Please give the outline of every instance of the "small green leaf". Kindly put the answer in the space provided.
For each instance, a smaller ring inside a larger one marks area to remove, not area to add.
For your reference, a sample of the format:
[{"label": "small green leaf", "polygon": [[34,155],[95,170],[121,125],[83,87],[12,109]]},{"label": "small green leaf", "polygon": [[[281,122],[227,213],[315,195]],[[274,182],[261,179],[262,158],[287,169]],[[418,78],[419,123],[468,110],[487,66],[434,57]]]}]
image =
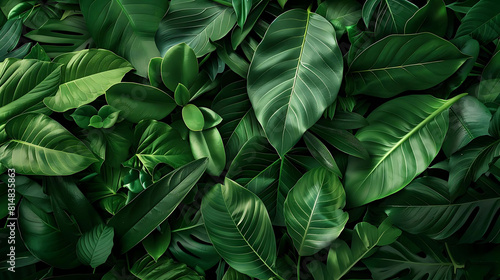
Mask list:
[{"label": "small green leaf", "polygon": [[246,21],[248,14],[249,14],[252,7],[252,0],[232,0],[232,4],[236,14],[237,18],[238,26],[243,27]]},{"label": "small green leaf", "polygon": [[189,90],[183,84],[179,83],[176,88],[174,94],[174,98],[176,103],[180,106],[185,106],[190,100],[191,96]]},{"label": "small green leaf", "polygon": [[81,262],[94,268],[98,267],[100,265],[105,263],[110,254],[113,246],[113,242],[114,232],[113,228],[108,226],[102,225],[97,225],[92,231],[84,233],[79,239],[77,244],[76,251],[78,258]]},{"label": "small green leaf", "polygon": [[89,126],[96,128],[102,128],[103,126],[103,124],[101,116],[97,115],[95,115],[91,117],[89,122]]},{"label": "small green leaf", "polygon": [[92,106],[90,105],[83,105],[75,110],[75,111],[71,116],[74,120],[77,125],[81,128],[86,128],[89,126],[91,118],[99,112]]},{"label": "small green leaf", "polygon": [[304,135],[304,140],[308,149],[314,158],[322,165],[329,170],[334,173],[342,179],[342,174],[333,157],[328,149],[317,137],[307,131]]},{"label": "small green leaf", "polygon": [[204,121],[205,123],[203,129],[208,129],[212,128],[216,126],[222,122],[222,117],[212,110],[208,108],[204,107],[201,107],[199,108],[203,115]]},{"label": "small green leaf", "polygon": [[103,126],[103,128],[110,128],[117,122],[120,112],[122,112],[109,105],[105,105],[99,109],[98,115],[102,118]]},{"label": "small green leaf", "polygon": [[204,127],[205,124],[203,115],[199,108],[195,105],[191,104],[189,104],[182,108],[182,117],[187,127],[192,131],[201,131]]}]

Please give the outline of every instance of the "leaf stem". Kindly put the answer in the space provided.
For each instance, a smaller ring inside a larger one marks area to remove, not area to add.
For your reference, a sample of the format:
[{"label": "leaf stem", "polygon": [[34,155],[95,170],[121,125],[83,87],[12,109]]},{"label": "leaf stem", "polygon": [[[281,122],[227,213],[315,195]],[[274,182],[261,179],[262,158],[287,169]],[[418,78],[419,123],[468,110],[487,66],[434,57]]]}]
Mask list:
[{"label": "leaf stem", "polygon": [[298,256],[297,267],[297,280],[300,280],[300,269],[301,259],[301,255]]},{"label": "leaf stem", "polygon": [[458,264],[451,253],[447,242],[445,242],[445,245],[447,252],[454,267],[454,274],[456,274],[457,268],[463,268],[466,266],[463,264]]},{"label": "leaf stem", "polygon": [[474,66],[481,68],[484,68],[486,66],[484,64],[477,62],[475,62]]},{"label": "leaf stem", "polygon": [[221,0],[212,0],[212,1],[228,7],[232,7],[233,6],[229,3]]}]

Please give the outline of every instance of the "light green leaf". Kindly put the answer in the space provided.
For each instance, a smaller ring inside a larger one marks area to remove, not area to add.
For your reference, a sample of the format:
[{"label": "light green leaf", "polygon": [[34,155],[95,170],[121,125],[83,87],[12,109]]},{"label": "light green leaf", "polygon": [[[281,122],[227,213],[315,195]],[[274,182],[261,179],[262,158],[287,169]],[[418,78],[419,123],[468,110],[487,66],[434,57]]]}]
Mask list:
[{"label": "light green leaf", "polygon": [[166,117],[174,110],[176,106],[175,102],[168,94],[161,90],[151,86],[135,83],[124,82],[118,83],[106,90],[106,99],[108,104],[121,111],[121,115],[128,121],[136,123],[142,120],[147,120],[151,119],[156,120],[160,120]]},{"label": "light green leaf", "polygon": [[86,21],[88,29],[98,47],[109,49],[126,58],[134,67],[139,75],[147,76],[148,64],[151,58],[160,56],[156,45],[154,39],[158,26],[168,7],[168,1],[156,0],[131,0],[127,1],[109,0],[80,0],[80,7]]},{"label": "light green leaf", "polygon": [[304,10],[294,9],[280,15],[270,26],[256,51],[249,70],[247,87],[249,96],[257,118],[261,124],[270,142],[282,156],[292,148],[300,139],[305,131],[313,125],[321,116],[323,112],[336,99],[342,77],[343,67],[342,55],[335,38],[335,31],[331,24],[321,16]]},{"label": "light green leaf", "polygon": [[295,247],[301,256],[308,256],[316,253],[320,250],[326,247],[339,236],[348,220],[348,214],[341,210],[345,205],[345,194],[341,183],[337,176],[325,169],[314,169],[304,174],[301,178],[290,191],[284,203],[284,212],[285,222],[289,234],[293,241]]},{"label": "light green leaf", "polygon": [[195,159],[208,158],[207,173],[214,176],[219,176],[222,172],[225,166],[226,155],[220,133],[216,127],[203,131],[189,131],[189,140],[192,154]]},{"label": "light green leaf", "polygon": [[204,117],[202,113],[199,108],[195,105],[191,104],[188,104],[182,108],[182,117],[185,124],[191,131],[199,131],[203,130],[205,124],[204,121]]},{"label": "light green leaf", "polygon": [[350,64],[346,79],[346,90],[348,94],[363,94],[386,98],[392,97],[407,90],[423,90],[434,86],[450,77],[468,58],[463,54],[451,43],[431,33],[420,33],[422,34],[398,35],[390,35],[370,46],[359,54]]},{"label": "light green leaf", "polygon": [[191,97],[189,91],[183,84],[179,83],[176,88],[174,94],[174,98],[178,106],[185,106],[189,101]]},{"label": "light green leaf", "polygon": [[427,168],[439,151],[444,140],[448,127],[448,108],[465,95],[463,94],[448,100],[438,99],[429,95],[412,95],[398,98],[387,102],[377,108],[366,118],[370,124],[357,132],[356,136],[365,146],[370,154],[370,160],[363,160],[350,156],[345,176],[345,188],[347,196],[347,202],[350,207],[356,207],[390,195],[402,189]]},{"label": "light green leaf", "polygon": [[113,246],[113,242],[114,232],[113,228],[103,225],[99,225],[90,231],[83,234],[78,241],[76,251],[78,258],[81,262],[94,268],[100,265],[105,263],[111,252]]},{"label": "light green leaf", "polygon": [[201,209],[208,234],[217,251],[231,267],[240,272],[259,279],[266,279],[277,276],[275,271],[276,251],[275,238],[270,219],[263,203],[256,195],[227,178],[224,185],[218,184],[207,193],[203,199]]},{"label": "light green leaf", "polygon": [[159,225],[167,219],[169,215],[173,212],[200,178],[206,169],[207,163],[207,159],[202,159],[190,163],[180,168],[173,171],[152,185],[142,192],[123,208],[109,221],[108,225],[113,227],[119,243],[121,252],[124,253],[131,249],[147,236]]},{"label": "light green leaf", "polygon": [[215,3],[209,0],[172,0],[168,14],[164,17],[160,24],[156,37],[156,42],[162,55],[163,55],[172,47],[180,43],[185,43],[193,49],[197,57],[200,57],[215,50],[215,46],[211,43],[224,37],[233,27],[236,22],[236,14],[232,8]]},{"label": "light green leaf", "polygon": [[16,117],[12,119],[6,124],[5,129],[8,136],[11,140],[0,147],[0,163],[11,168],[15,168],[17,173],[28,175],[35,175],[58,176],[70,175],[81,171],[97,160],[86,146],[57,122],[42,114],[28,113]]},{"label": "light green leaf", "polygon": [[55,58],[53,62],[65,65],[62,78],[62,82],[55,96],[45,98],[44,102],[52,111],[63,112],[90,103],[100,96],[104,94],[109,87],[120,82],[124,75],[132,69],[129,63],[122,58],[107,50],[101,49],[92,49],[90,50],[84,50],[77,52],[63,54]]}]

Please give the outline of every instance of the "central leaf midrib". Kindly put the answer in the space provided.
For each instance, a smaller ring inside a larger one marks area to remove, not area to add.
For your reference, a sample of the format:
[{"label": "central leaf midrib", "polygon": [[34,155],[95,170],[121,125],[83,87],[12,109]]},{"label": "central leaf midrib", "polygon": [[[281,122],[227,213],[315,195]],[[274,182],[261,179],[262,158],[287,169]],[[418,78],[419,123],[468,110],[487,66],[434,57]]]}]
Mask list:
[{"label": "central leaf midrib", "polygon": [[308,222],[303,235],[302,238],[300,245],[300,249],[297,251],[301,252],[305,243],[306,236],[308,235],[308,231],[311,223],[312,222],[312,218],[314,214],[321,192],[321,190],[323,186],[323,184],[322,184],[319,189],[317,194],[316,197],[313,208],[311,210],[311,214],[309,217]]},{"label": "central leaf midrib", "polygon": [[393,152],[405,142],[414,134],[426,125],[432,120],[445,110],[447,109],[454,103],[459,99],[468,94],[464,93],[454,97],[448,100],[444,103],[435,111],[427,117],[411,130],[400,139],[390,150],[386,152],[373,168],[370,171],[365,177],[363,181],[358,185],[363,185],[366,181],[371,175],[386,158],[390,156]]}]

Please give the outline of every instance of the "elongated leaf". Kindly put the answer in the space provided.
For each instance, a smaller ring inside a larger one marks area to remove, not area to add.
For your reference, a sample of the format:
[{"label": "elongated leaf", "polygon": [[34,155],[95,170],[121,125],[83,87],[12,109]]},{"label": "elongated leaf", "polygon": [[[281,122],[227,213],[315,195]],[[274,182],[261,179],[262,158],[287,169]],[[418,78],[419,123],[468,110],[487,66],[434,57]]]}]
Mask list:
[{"label": "elongated leaf", "polygon": [[491,114],[485,105],[484,105],[475,98],[471,96],[466,96],[455,103],[450,109],[450,122],[449,129],[443,144],[443,150],[447,156],[451,156],[452,154],[466,145],[471,141],[479,136],[488,135],[489,120],[491,119]]},{"label": "elongated leaf", "polygon": [[154,87],[135,83],[130,83],[118,83],[110,87],[106,92],[106,99],[108,104],[121,111],[121,116],[130,121],[136,123],[142,120],[154,119],[155,120],[161,120],[171,113],[176,106],[175,101],[166,93]]},{"label": "elongated leaf", "polygon": [[289,192],[284,204],[284,211],[285,221],[289,235],[292,239],[296,249],[301,256],[311,255],[326,247],[339,236],[348,220],[348,214],[341,210],[345,205],[345,194],[341,183],[337,176],[325,169],[315,169],[306,173],[296,184],[293,189]]},{"label": "elongated leaf", "polygon": [[462,24],[458,28],[456,37],[467,35],[469,35],[483,43],[488,43],[500,36],[500,2],[493,0],[481,0],[474,5],[462,20]]},{"label": "elongated leaf", "polygon": [[297,9],[283,13],[270,26],[256,51],[249,70],[247,87],[249,96],[258,119],[271,143],[281,156],[293,147],[305,131],[313,125],[321,116],[323,112],[336,98],[340,85],[343,68],[342,56],[334,35],[334,29],[328,21],[319,15],[306,11]]},{"label": "elongated leaf", "polygon": [[167,11],[168,6],[168,2],[159,0],[135,0],[131,1],[111,0],[82,0],[80,3],[81,10],[86,21],[88,29],[94,40],[97,46],[111,50],[124,57],[133,65],[139,75],[146,76],[149,62],[151,58],[159,56],[159,52],[154,41],[154,37],[161,19]]},{"label": "elongated leaf", "polygon": [[211,189],[203,199],[201,209],[208,234],[217,251],[231,267],[240,272],[259,279],[265,279],[275,276],[276,247],[274,234],[269,216],[263,203],[256,195],[227,178],[224,185],[218,184]]},{"label": "elongated leaf", "polygon": [[237,17],[238,25],[241,27],[243,27],[246,21],[247,17],[250,12],[252,5],[253,0],[232,0],[232,4],[235,11]]},{"label": "elongated leaf", "polygon": [[151,279],[160,280],[200,280],[205,279],[200,276],[194,271],[188,268],[186,264],[182,264],[174,262],[174,260],[166,258],[161,258],[157,261],[153,260],[150,256],[145,256],[137,261],[130,269],[130,271],[133,275],[142,280],[153,280]]},{"label": "elongated leaf", "polygon": [[11,168],[15,168],[16,172],[27,175],[44,175],[48,176],[63,175],[70,175],[78,172],[86,168],[97,160],[84,144],[65,129],[62,125],[42,114],[29,113],[18,116],[12,119],[6,124],[5,129],[7,135],[12,139],[0,147],[0,163]]},{"label": "elongated leaf", "polygon": [[229,167],[231,163],[236,156],[240,151],[245,143],[246,143],[252,138],[256,136],[264,136],[264,133],[262,129],[255,116],[254,112],[250,110],[241,119],[234,130],[227,142],[225,147],[227,160],[225,165]]},{"label": "elongated leaf", "polygon": [[412,95],[398,98],[385,103],[372,112],[367,119],[370,125],[359,130],[356,136],[367,148],[370,154],[370,160],[363,160],[350,156],[346,172],[345,188],[349,206],[353,207],[362,205],[387,196],[400,190],[426,169],[439,151],[444,140],[448,127],[448,108],[465,95],[460,95],[448,100],[443,100],[427,95]]},{"label": "elongated leaf", "polygon": [[153,174],[156,167],[159,163],[164,163],[174,168],[178,168],[190,162],[193,158],[190,153],[190,149],[188,143],[182,139],[177,131],[165,123],[152,120],[148,121],[141,121],[136,127],[134,134],[136,150],[135,155],[124,165],[134,168],[138,168],[134,164],[136,159],[140,161],[150,174]]},{"label": "elongated leaf", "polygon": [[219,176],[222,172],[225,166],[225,162],[226,158],[224,147],[222,141],[221,136],[216,127],[203,131],[190,131],[189,136],[189,140],[193,157],[196,159],[204,158],[204,157],[208,158],[207,172],[214,176]]},{"label": "elongated leaf", "polygon": [[2,62],[5,58],[10,57],[9,54],[17,45],[21,35],[22,20],[18,19],[11,19],[4,24],[0,30],[0,38],[2,39],[0,43],[0,62]]},{"label": "elongated leaf", "polygon": [[496,183],[486,178],[480,180],[479,185],[481,193],[472,189],[463,197],[452,203],[446,181],[432,177],[424,177],[417,180],[400,193],[383,203],[383,207],[396,226],[412,234],[423,234],[437,240],[446,239],[464,227],[464,231],[457,236],[462,243],[471,243],[484,238],[489,242],[499,242],[500,222],[497,214],[500,209],[500,195]]},{"label": "elongated leaf", "polygon": [[420,280],[421,279],[453,279],[454,264],[443,255],[444,246],[434,241],[418,236],[403,235],[395,242],[389,245],[381,247],[373,256],[363,261],[370,270],[374,279],[392,279],[396,275],[400,275],[408,279]]},{"label": "elongated leaf", "polygon": [[126,252],[136,245],[149,234],[169,216],[181,202],[202,175],[206,168],[207,164],[207,159],[200,159],[175,170],[142,192],[134,199],[117,213],[109,222],[108,224],[114,228],[120,247],[122,253]]},{"label": "elongated leaf", "polygon": [[0,124],[5,124],[6,121],[20,113],[24,112],[41,101],[46,97],[55,93],[59,84],[61,73],[60,65],[53,63],[40,61],[33,59],[25,59],[21,60],[12,58],[0,63]]},{"label": "elongated leaf", "polygon": [[342,178],[342,174],[333,157],[328,149],[317,137],[307,131],[304,135],[304,140],[308,149],[313,157],[323,166],[341,178]]},{"label": "elongated leaf", "polygon": [[124,75],[132,69],[129,63],[122,58],[107,50],[100,49],[82,50],[82,51],[64,54],[55,58],[53,62],[65,65],[62,82],[55,96],[45,98],[44,103],[51,109],[58,112],[63,112],[89,103],[95,100],[99,96],[104,94],[109,87],[120,82]]},{"label": "elongated leaf", "polygon": [[77,243],[76,252],[79,259],[83,263],[89,265],[94,268],[104,263],[111,253],[111,250],[113,246],[113,240],[114,232],[113,228],[103,225],[97,225],[92,231],[84,233],[80,238]]},{"label": "elongated leaf", "polygon": [[310,130],[315,133],[324,140],[339,150],[347,154],[363,159],[368,159],[369,157],[368,152],[361,142],[349,132],[345,130],[333,128],[333,123],[325,120],[319,120]]},{"label": "elongated leaf", "polygon": [[234,11],[231,7],[220,5],[209,0],[171,0],[169,12],[163,19],[160,24],[156,37],[156,42],[163,56],[171,47],[181,43],[185,43],[193,49],[197,57],[201,57],[209,52],[214,51],[216,47],[209,41],[216,41],[224,37],[233,27],[236,22],[236,15]]},{"label": "elongated leaf", "polygon": [[393,243],[401,234],[400,230],[391,226],[390,222],[386,219],[378,228],[366,222],[359,222],[354,228],[352,235],[351,248],[345,241],[338,239],[333,243],[329,251],[327,262],[327,266],[325,272],[324,279],[331,279],[338,280],[342,278],[346,273],[350,271],[353,266],[361,260],[370,256],[375,251],[377,246],[383,246]]},{"label": "elongated leaf", "polygon": [[426,33],[406,35],[391,35],[371,45],[356,57],[350,65],[346,80],[346,91],[350,94],[363,94],[386,98],[392,97],[407,90],[423,90],[434,86],[451,76],[467,59],[453,44],[433,34]]}]

